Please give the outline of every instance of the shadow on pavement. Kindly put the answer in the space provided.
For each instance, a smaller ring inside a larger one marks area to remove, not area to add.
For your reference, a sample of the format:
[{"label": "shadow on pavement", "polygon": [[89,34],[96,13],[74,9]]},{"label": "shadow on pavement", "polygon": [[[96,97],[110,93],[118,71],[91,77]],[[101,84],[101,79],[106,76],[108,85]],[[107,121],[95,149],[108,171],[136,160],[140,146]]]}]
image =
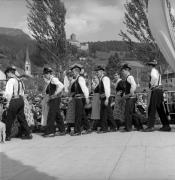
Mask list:
[{"label": "shadow on pavement", "polygon": [[42,172],[37,171],[34,167],[25,165],[18,161],[11,159],[6,155],[4,153],[0,153],[0,180],[56,180],[57,178],[50,176]]}]

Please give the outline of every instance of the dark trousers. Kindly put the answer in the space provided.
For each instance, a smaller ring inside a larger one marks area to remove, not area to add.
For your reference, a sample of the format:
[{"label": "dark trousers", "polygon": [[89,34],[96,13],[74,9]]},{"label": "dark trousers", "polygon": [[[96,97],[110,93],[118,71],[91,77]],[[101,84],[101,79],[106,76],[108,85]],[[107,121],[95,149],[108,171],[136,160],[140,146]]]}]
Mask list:
[{"label": "dark trousers", "polygon": [[101,130],[103,131],[107,131],[108,129],[108,124],[111,128],[112,129],[116,129],[116,124],[113,117],[113,113],[112,108],[110,104],[111,104],[111,98],[109,98],[109,102],[107,106],[105,104],[105,99],[107,98],[101,98],[100,113],[100,118]]},{"label": "dark trousers", "polygon": [[24,112],[24,101],[22,97],[14,99],[13,98],[10,102],[9,107],[7,110],[7,114],[5,122],[6,122],[6,134],[8,138],[11,134],[11,129],[16,117],[17,117],[19,123],[20,123],[22,130],[23,128],[23,132],[25,135],[29,135],[30,134],[30,130],[28,125],[26,119]]},{"label": "dark trousers", "polygon": [[133,121],[132,121],[135,108],[135,98],[128,98],[126,99],[125,108],[125,114],[124,112],[125,120],[125,129],[129,131],[133,129],[132,128]]},{"label": "dark trousers", "polygon": [[65,130],[63,119],[62,115],[61,117],[60,107],[60,103],[61,99],[60,97],[52,99],[48,102],[49,108],[49,110],[47,119],[47,123],[46,132],[49,133],[55,133],[56,129],[55,123],[56,121],[57,127],[58,127],[60,132],[64,132]]},{"label": "dark trousers", "polygon": [[156,118],[156,111],[157,111],[160,118],[161,122],[163,126],[169,126],[169,122],[167,118],[164,106],[163,99],[163,90],[159,88],[156,88],[152,90],[150,99],[150,103],[148,109],[148,127],[154,127]]},{"label": "dark trousers", "polygon": [[81,131],[81,127],[82,127],[86,130],[88,130],[90,128],[89,125],[88,119],[86,115],[84,106],[85,104],[85,99],[83,98],[75,98],[75,131],[76,133],[80,133]]},{"label": "dark trousers", "polygon": [[97,130],[98,127],[100,127],[100,120],[93,120],[93,123],[92,130]]}]

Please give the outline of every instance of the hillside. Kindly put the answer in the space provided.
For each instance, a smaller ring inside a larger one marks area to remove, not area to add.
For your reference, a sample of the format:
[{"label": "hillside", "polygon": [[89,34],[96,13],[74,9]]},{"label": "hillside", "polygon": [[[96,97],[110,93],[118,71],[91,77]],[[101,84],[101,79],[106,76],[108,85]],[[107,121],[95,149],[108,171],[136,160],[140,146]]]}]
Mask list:
[{"label": "hillside", "polygon": [[6,35],[12,37],[19,37],[17,36],[22,37],[24,37],[29,40],[31,40],[30,36],[25,33],[20,29],[11,28],[1,27],[0,28],[0,35]]},{"label": "hillside", "polygon": [[109,52],[110,51],[129,51],[129,48],[127,44],[123,41],[116,41],[112,40],[114,41],[103,41],[93,42],[89,42],[89,50],[90,54],[92,54],[96,52],[97,51]]},{"label": "hillside", "polygon": [[19,29],[8,28],[4,28],[0,27],[0,63],[3,69],[3,67],[5,67],[10,64],[13,64],[21,68],[24,68],[24,65],[26,53],[26,51],[27,47],[29,51],[29,55],[31,60],[32,66],[36,67],[39,66],[43,66],[44,63],[46,63],[42,58],[39,53],[39,52],[36,42],[33,40],[26,34],[21,30]]}]

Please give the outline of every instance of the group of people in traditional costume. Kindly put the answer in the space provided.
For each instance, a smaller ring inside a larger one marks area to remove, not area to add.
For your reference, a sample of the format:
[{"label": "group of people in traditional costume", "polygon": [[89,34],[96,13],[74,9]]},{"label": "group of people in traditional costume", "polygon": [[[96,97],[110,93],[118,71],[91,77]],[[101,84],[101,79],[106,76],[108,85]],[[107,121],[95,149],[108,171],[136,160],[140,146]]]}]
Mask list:
[{"label": "group of people in traditional costume", "polygon": [[[116,92],[114,104],[114,109],[111,105],[112,101],[111,92],[111,80],[107,75],[103,66],[97,66],[94,70],[96,74],[93,79],[92,87],[93,95],[91,103],[91,114],[90,119],[94,120],[93,123],[93,127],[91,127],[86,111],[87,108],[90,104],[90,93],[84,77],[81,73],[82,65],[78,64],[72,65],[67,75],[70,83],[68,89],[69,103],[64,121],[61,111],[60,106],[62,94],[64,90],[64,85],[58,78],[53,75],[53,70],[50,68],[44,68],[43,73],[43,77],[46,83],[45,94],[42,104],[43,110],[41,123],[46,127],[43,134],[43,137],[52,137],[56,135],[62,136],[69,132],[71,136],[75,136],[83,134],[87,134],[95,130],[99,133],[105,133],[109,131],[115,132],[119,129],[121,125],[125,125],[123,131],[133,131],[133,124],[137,130],[143,129],[143,131],[148,132],[156,130],[154,128],[157,111],[162,124],[160,131],[172,131],[168,121],[163,101],[163,89],[161,85],[161,76],[157,69],[156,70],[157,61],[153,60],[147,64],[150,68],[150,81],[149,86],[151,94],[148,109],[148,125],[146,129],[144,129],[141,123],[133,120],[133,115],[135,112],[136,94],[135,96],[136,87],[136,83],[131,73],[131,67],[127,64],[123,65],[120,72],[116,72],[114,76],[115,80],[115,88]],[[8,67],[5,72],[7,80],[4,96],[7,101],[6,108],[7,110],[5,122],[6,126],[6,139],[8,142],[11,138],[11,131],[12,125],[16,118],[17,118],[22,128],[22,139],[32,139],[32,135],[24,111],[25,104],[24,89],[24,85],[22,81],[15,73],[16,69],[12,67]],[[65,126],[66,121],[67,126]]]}]

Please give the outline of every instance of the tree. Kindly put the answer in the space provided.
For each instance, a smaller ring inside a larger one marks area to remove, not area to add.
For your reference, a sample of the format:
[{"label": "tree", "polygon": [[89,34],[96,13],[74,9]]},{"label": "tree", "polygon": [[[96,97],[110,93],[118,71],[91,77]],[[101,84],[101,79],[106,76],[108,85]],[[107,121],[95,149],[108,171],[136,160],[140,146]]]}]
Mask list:
[{"label": "tree", "polygon": [[119,58],[117,53],[115,53],[115,54],[109,57],[108,63],[106,67],[106,71],[110,78],[113,79],[114,78],[114,74],[121,69],[121,62],[120,58]]},{"label": "tree", "polygon": [[175,28],[175,18],[173,14],[171,4],[169,0],[166,0],[168,9],[169,10],[169,14],[170,18],[173,28]]},{"label": "tree", "polygon": [[[126,25],[127,31],[125,32],[121,30],[119,35],[123,38],[124,42],[125,40],[129,46],[131,51],[135,54],[136,54],[137,59],[145,61],[149,61],[151,59],[156,58],[160,60],[160,64],[166,64],[166,63],[163,56],[158,47],[151,33],[148,22],[147,15],[148,0],[130,0],[132,1],[127,1],[125,5],[124,5],[126,10],[124,24]],[[135,40],[141,43],[135,43],[134,44],[133,39]]]},{"label": "tree", "polygon": [[29,12],[27,20],[28,22],[28,26],[32,33],[32,36],[37,40],[38,44],[42,50],[47,52],[48,54],[47,58],[52,60],[57,66],[57,69],[59,65],[63,65],[66,63],[62,60],[65,60],[66,51],[66,47],[67,41],[66,43],[65,24],[65,20],[66,10],[64,6],[64,3],[59,0],[26,0],[27,2],[27,7],[29,8]]}]

